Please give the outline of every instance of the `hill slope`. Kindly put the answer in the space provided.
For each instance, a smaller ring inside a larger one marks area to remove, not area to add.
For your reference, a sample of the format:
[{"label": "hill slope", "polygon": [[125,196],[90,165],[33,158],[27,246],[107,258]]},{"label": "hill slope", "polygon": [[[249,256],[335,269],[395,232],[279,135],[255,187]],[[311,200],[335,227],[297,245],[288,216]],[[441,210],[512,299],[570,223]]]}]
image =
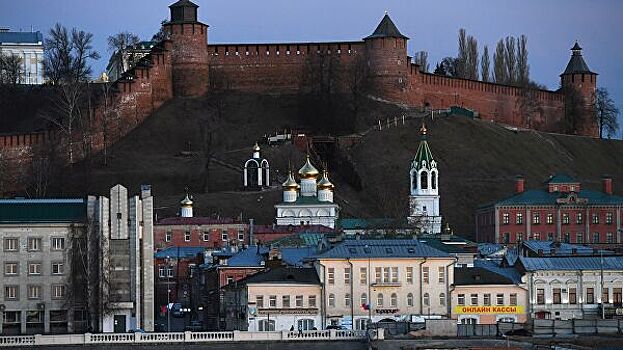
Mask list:
[{"label": "hill slope", "polygon": [[[140,184],[152,184],[159,216],[174,215],[185,186],[195,194],[197,215],[217,215],[255,217],[257,222],[270,223],[274,215],[274,205],[281,197],[278,184],[271,190],[252,193],[239,192],[243,175],[225,164],[242,167],[243,162],[250,156],[252,144],[263,135],[285,129],[306,129],[315,134],[337,134],[366,130],[380,119],[415,113],[398,106],[367,100],[360,105],[357,119],[353,122],[352,108],[346,102],[334,101],[330,113],[318,107],[314,102],[293,96],[230,95],[216,104],[211,98],[176,99],[166,104],[139,127],[114,146],[107,166],[102,165],[101,156],[79,166],[91,165],[87,177],[67,176],[57,183],[56,194],[105,193],[110,186],[120,182],[135,192]],[[567,172],[589,187],[600,189],[599,178],[604,172],[613,176],[616,190],[618,181],[623,181],[623,142],[525,131],[514,132],[494,123],[458,117],[427,119],[431,149],[439,164],[442,214],[459,233],[470,236],[473,230],[473,212],[479,205],[512,195],[514,176],[524,174],[528,188],[538,187],[550,173]],[[408,168],[418,145],[420,120],[414,119],[395,127],[366,133],[358,144],[344,151],[352,161],[363,188],[359,190],[350,185],[353,174],[344,174],[341,164],[328,164],[337,187],[336,198],[343,208],[342,216],[378,217],[383,216],[406,217],[408,201]],[[262,155],[270,160],[273,179],[280,179],[290,163],[295,170],[303,163],[303,154],[289,144],[276,147],[263,147]],[[213,132],[212,148],[206,149],[205,125]],[[210,162],[206,171],[206,153],[217,159]],[[211,118],[217,109],[221,110],[221,118]]]}]

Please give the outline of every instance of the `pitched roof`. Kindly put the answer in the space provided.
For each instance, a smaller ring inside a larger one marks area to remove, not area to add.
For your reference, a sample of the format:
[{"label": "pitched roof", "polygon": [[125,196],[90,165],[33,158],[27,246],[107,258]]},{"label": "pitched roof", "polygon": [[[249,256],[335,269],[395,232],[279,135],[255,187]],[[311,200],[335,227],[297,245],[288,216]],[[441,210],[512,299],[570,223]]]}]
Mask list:
[{"label": "pitched roof", "polygon": [[[566,198],[570,194],[558,192],[549,192],[543,189],[534,189],[532,190],[528,190],[497,202],[494,204],[503,206],[510,205],[553,205],[557,204],[557,199],[562,198]],[[588,204],[600,204],[602,205],[623,204],[623,196],[611,195],[606,193],[583,189],[577,193],[577,198],[583,198],[588,200]]]},{"label": "pitched roof", "polygon": [[157,221],[154,225],[207,225],[230,224],[242,224],[239,220],[231,218],[222,218],[200,217],[171,217],[169,218],[164,218]]},{"label": "pitched roof", "polygon": [[247,284],[257,284],[261,283],[276,284],[315,284],[320,285],[320,281],[315,268],[305,268],[283,267],[269,270],[255,274],[243,280]]},{"label": "pitched roof", "polygon": [[282,202],[276,205],[294,206],[292,205],[338,205],[332,202],[320,201],[317,196],[298,196],[298,197],[295,202]]},{"label": "pitched roof", "polygon": [[270,242],[270,245],[274,247],[300,247],[317,246],[318,244],[326,234],[317,232],[303,232],[299,233],[295,233]]},{"label": "pitched roof", "polygon": [[4,32],[0,31],[0,43],[4,44],[8,43],[31,44],[36,44],[43,43],[43,37],[42,33],[38,31],[36,32],[14,32],[8,31]]},{"label": "pitched roof", "polygon": [[73,223],[84,222],[86,219],[86,201],[83,199],[0,199],[0,223]]},{"label": "pitched roof", "polygon": [[154,257],[158,259],[164,259],[168,258],[175,259],[195,258],[198,254],[202,254],[206,251],[204,247],[170,247],[163,250],[159,251],[154,254]]},{"label": "pitched roof", "polygon": [[199,7],[199,6],[189,0],[180,0],[170,5],[169,7],[195,7],[195,8]]},{"label": "pitched roof", "polygon": [[255,246],[249,246],[248,248],[240,251],[232,256],[228,259],[227,266],[232,267],[260,267],[264,266],[264,255],[268,253],[269,248],[264,246]]},{"label": "pitched roof", "polygon": [[279,249],[281,253],[282,261],[290,266],[295,266],[299,267],[304,265],[305,260],[315,255],[316,251],[316,247],[309,246],[307,247],[284,247]]},{"label": "pitched roof", "polygon": [[597,74],[591,71],[583,58],[581,51],[583,49],[576,42],[573,48],[571,49],[573,53],[564,71],[561,75],[574,74],[582,73]]},{"label": "pitched roof", "polygon": [[432,153],[428,144],[427,139],[426,129],[423,124],[421,130],[421,140],[412,163],[412,168],[419,169],[423,166],[422,161],[426,161],[427,166],[430,167],[430,163],[434,160]]},{"label": "pitched roof", "polygon": [[580,182],[568,175],[563,173],[559,173],[552,176],[547,180],[546,179],[546,183],[557,184],[578,183]]},{"label": "pitched roof", "polygon": [[451,257],[448,253],[443,252],[417,240],[409,239],[348,239],[325,252],[317,256],[321,259],[326,258],[405,258],[428,257]]},{"label": "pitched roof", "polygon": [[623,270],[623,256],[604,256],[603,258],[598,256],[585,256],[563,257],[551,256],[549,257],[519,257],[519,260],[527,271],[550,270],[601,270],[602,268],[605,270]]},{"label": "pitched roof", "polygon": [[516,282],[504,275],[499,274],[491,270],[480,267],[454,267],[454,285],[480,285],[503,284],[513,284]]},{"label": "pitched roof", "polygon": [[[527,249],[535,253],[541,252],[546,255],[551,254],[555,251],[556,255],[569,255],[574,254],[574,249],[576,254],[594,254],[594,249],[590,247],[586,246],[561,242],[548,241],[544,240],[528,240],[522,242],[523,248]],[[610,255],[614,253],[606,250],[601,250],[602,253]]]},{"label": "pitched roof", "polygon": [[400,32],[396,26],[387,13],[386,12],[381,21],[373,33],[365,38],[363,39],[368,39],[390,37],[408,39],[409,38],[400,33]]},{"label": "pitched roof", "polygon": [[479,267],[490,271],[503,276],[517,284],[521,283],[521,279],[522,275],[516,268],[512,267],[503,267],[493,261],[477,259],[478,260],[474,260],[474,267]]}]

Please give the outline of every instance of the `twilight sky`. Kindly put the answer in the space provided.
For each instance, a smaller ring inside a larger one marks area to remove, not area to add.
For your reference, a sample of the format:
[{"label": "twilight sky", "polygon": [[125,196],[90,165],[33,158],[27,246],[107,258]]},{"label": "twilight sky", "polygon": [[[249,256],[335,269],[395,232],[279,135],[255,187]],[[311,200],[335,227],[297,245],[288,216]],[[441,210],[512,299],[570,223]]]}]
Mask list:
[{"label": "twilight sky", "polygon": [[[527,34],[531,78],[553,90],[558,87],[559,77],[569,58],[570,48],[576,38],[584,49],[584,56],[590,68],[599,74],[598,85],[609,89],[619,107],[623,112],[623,0],[527,0],[517,1],[495,0],[438,0],[434,1],[412,0],[315,0],[311,1],[291,0],[194,0],[199,6],[199,16],[201,21],[210,25],[208,40],[213,43],[350,40],[358,40],[371,33],[387,10],[402,33],[410,37],[408,52],[411,56],[417,50],[428,51],[432,69],[437,61],[446,56],[456,55],[458,30],[462,27],[478,39],[479,51],[486,43],[491,51],[499,37],[509,35]],[[169,17],[168,6],[176,0],[22,0],[16,1],[0,0],[0,25],[15,30],[29,31],[31,27],[46,33],[54,23],[59,22],[68,27],[78,27],[94,34],[96,48],[103,57],[93,64],[95,73],[100,74],[104,69],[110,54],[106,46],[106,36],[126,30],[135,33],[143,39],[149,39],[158,29],[160,21]]]}]

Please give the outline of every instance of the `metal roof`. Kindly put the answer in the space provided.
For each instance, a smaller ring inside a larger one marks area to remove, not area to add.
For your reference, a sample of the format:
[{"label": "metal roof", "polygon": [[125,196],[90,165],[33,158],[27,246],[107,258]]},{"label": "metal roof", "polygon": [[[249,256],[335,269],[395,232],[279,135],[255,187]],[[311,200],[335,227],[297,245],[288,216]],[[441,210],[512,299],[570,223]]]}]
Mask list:
[{"label": "metal roof", "polygon": [[229,258],[227,262],[227,266],[232,267],[258,267],[265,266],[261,263],[264,261],[264,255],[268,253],[269,248],[264,246],[249,246],[248,248],[240,251]]},{"label": "metal roof", "polygon": [[36,32],[13,32],[9,31],[5,32],[0,31],[0,43],[5,44],[9,43],[28,44],[43,44],[43,37],[42,33],[38,31]]},{"label": "metal roof", "polygon": [[201,217],[171,217],[169,218],[164,218],[157,221],[154,225],[211,225],[234,224],[243,224],[239,220],[232,218],[223,218]]},{"label": "metal roof", "polygon": [[557,184],[578,183],[580,182],[568,175],[563,173],[559,173],[561,174],[556,174],[550,177],[546,182],[548,183]]},{"label": "metal roof", "polygon": [[408,39],[409,38],[400,33],[400,32],[396,26],[387,13],[386,12],[381,21],[373,33],[365,38],[364,39],[380,38],[389,37]]},{"label": "metal roof", "polygon": [[336,206],[338,205],[332,202],[322,201],[318,200],[318,196],[298,196],[297,200],[294,202],[282,202],[276,205],[280,206],[284,206],[305,205],[327,205]]},{"label": "metal roof", "polygon": [[[501,206],[516,205],[556,205],[559,198],[565,198],[569,196],[569,193],[555,192],[549,192],[544,189],[534,189],[532,190],[527,190],[523,192],[495,203],[495,205]],[[619,205],[623,204],[623,196],[611,195],[606,193],[583,189],[577,193],[577,198],[580,199],[584,198],[588,200],[588,204],[600,205]]]},{"label": "metal roof", "polygon": [[597,74],[592,72],[588,66],[583,58],[582,53],[581,54],[582,49],[576,41],[575,46],[571,49],[572,51],[572,55],[564,71],[561,75],[586,73],[589,74]]},{"label": "metal roof", "polygon": [[282,261],[290,266],[303,266],[305,260],[312,257],[316,254],[316,247],[308,246],[310,247],[284,247],[279,249],[281,253]]},{"label": "metal roof", "polygon": [[370,219],[354,218],[341,218],[335,223],[338,228],[349,230],[356,229],[383,228],[390,227],[395,227],[396,219],[384,218],[374,218]]},{"label": "metal roof", "polygon": [[521,283],[521,279],[522,275],[516,268],[512,267],[502,267],[497,263],[493,261],[487,260],[478,259],[474,261],[474,267],[482,268],[503,276],[511,280],[515,283]]},{"label": "metal roof", "polygon": [[202,254],[206,251],[204,247],[170,247],[163,250],[159,251],[154,254],[154,257],[158,259],[166,259],[167,257],[173,259],[182,259],[195,258],[198,254]]},{"label": "metal roof", "polygon": [[0,223],[73,223],[84,222],[86,219],[86,200],[82,199],[0,199]]},{"label": "metal roof", "polygon": [[451,257],[448,253],[443,252],[417,240],[409,239],[349,239],[323,253],[318,255],[319,259],[332,258],[403,258],[428,257]]},{"label": "metal roof", "polygon": [[249,284],[257,284],[261,283],[276,284],[315,284],[320,285],[320,281],[315,268],[305,268],[283,267],[281,268],[273,269],[255,274],[243,280],[244,283]]},{"label": "metal roof", "polygon": [[[564,254],[594,254],[594,248],[582,245],[572,244],[561,242],[548,241],[544,240],[528,240],[521,243],[524,248],[536,253],[542,252],[544,254],[550,254],[554,252],[554,250],[556,254],[566,255]],[[611,255],[614,252],[605,250],[601,250],[602,253]]]},{"label": "metal roof", "polygon": [[599,256],[563,257],[550,256],[552,257],[519,257],[519,260],[527,271],[552,270],[623,270],[623,256],[604,256],[603,258]]},{"label": "metal roof", "polygon": [[503,284],[513,284],[516,282],[504,275],[496,273],[492,270],[486,269],[482,267],[454,267],[454,285],[480,285]]}]

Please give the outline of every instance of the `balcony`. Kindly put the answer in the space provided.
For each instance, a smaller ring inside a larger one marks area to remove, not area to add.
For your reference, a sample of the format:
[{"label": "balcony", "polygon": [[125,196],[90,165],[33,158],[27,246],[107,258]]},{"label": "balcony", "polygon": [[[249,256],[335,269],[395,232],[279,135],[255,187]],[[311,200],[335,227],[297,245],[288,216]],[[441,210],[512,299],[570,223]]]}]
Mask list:
[{"label": "balcony", "polygon": [[380,282],[375,282],[370,285],[373,287],[401,287],[401,282],[388,282],[382,281]]}]

